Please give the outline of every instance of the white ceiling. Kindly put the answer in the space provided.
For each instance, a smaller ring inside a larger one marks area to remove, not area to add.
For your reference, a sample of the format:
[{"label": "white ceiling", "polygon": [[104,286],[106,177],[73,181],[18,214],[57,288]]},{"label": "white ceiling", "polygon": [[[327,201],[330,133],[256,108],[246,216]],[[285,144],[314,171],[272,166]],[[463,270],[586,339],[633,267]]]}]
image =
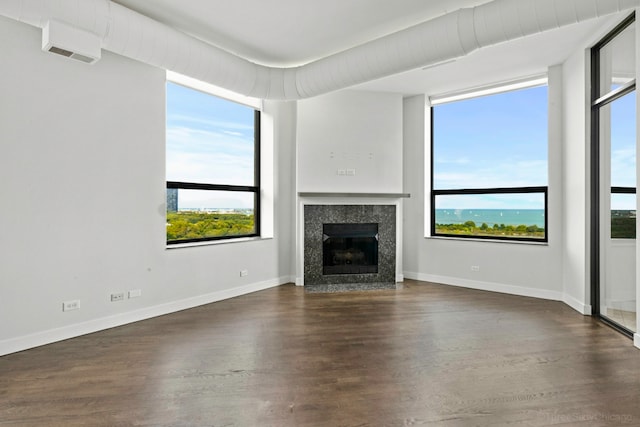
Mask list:
[{"label": "white ceiling", "polygon": [[[265,65],[286,67],[304,64],[394,32],[458,9],[486,3],[491,0],[210,0],[113,0],[120,4],[251,61]],[[451,63],[423,70],[417,70],[359,85],[363,89],[399,92],[404,94],[425,93],[440,93],[460,88],[462,80],[468,88],[519,76],[525,76],[545,72],[546,66],[561,63],[585,41],[599,37],[605,28],[621,17],[604,19],[594,20],[480,50]]]}]

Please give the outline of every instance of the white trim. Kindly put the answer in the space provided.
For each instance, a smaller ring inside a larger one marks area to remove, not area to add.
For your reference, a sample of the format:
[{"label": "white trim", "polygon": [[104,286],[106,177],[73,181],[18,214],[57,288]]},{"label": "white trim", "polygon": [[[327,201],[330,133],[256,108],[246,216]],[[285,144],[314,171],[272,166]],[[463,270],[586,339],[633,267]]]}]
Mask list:
[{"label": "white trim", "polygon": [[424,281],[452,286],[503,293],[520,296],[531,297],[562,302],[583,315],[591,315],[592,307],[580,301],[569,295],[555,291],[540,289],[515,286],[491,282],[485,282],[446,276],[442,276],[411,272],[404,271],[404,277],[415,280]]},{"label": "white trim", "polygon": [[258,110],[262,110],[262,100],[256,98],[250,97],[236,93],[227,89],[222,88],[200,80],[171,71],[166,71],[166,77],[167,81],[191,88],[212,95],[237,103],[252,107]]},{"label": "white trim", "polygon": [[548,83],[548,77],[546,73],[541,75],[531,76],[493,84],[443,94],[435,95],[429,97],[429,103],[432,106],[484,96],[507,92],[521,89],[547,85]]},{"label": "white trim", "polygon": [[459,278],[404,271],[404,277],[410,279],[435,283],[452,286],[503,293],[520,296],[533,297],[543,299],[558,301],[563,301],[563,296],[561,292],[541,289],[522,287],[490,282],[485,282]]},{"label": "white trim", "polygon": [[634,346],[640,349],[640,334],[636,333],[635,335],[634,333]]},{"label": "white trim", "polygon": [[582,314],[590,316],[592,312],[592,306],[588,304],[585,304],[581,301],[577,299],[572,296],[565,293],[563,297],[562,301],[570,307]]},{"label": "white trim", "polygon": [[216,240],[211,240],[192,242],[184,243],[166,244],[165,249],[170,250],[184,248],[188,248],[215,245],[235,243],[250,242],[254,241],[269,240],[273,237],[253,236],[251,237],[246,237],[228,238]]},{"label": "white trim", "polygon": [[0,341],[0,356],[76,337],[87,334],[144,320],[163,315],[169,314],[207,304],[279,286],[291,282],[292,277],[279,278],[238,287],[214,292],[141,309],[109,316],[23,336]]}]

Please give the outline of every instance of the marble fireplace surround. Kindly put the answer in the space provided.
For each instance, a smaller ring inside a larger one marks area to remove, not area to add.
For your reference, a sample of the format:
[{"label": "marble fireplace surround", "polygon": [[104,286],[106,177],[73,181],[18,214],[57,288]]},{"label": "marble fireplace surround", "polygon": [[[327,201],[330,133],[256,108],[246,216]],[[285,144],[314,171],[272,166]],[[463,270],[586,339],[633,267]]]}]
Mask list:
[{"label": "marble fireplace surround", "polygon": [[[410,197],[406,194],[314,193],[299,193],[297,275],[296,284],[305,286],[305,290],[311,292],[323,292],[395,288],[397,282],[402,281],[401,254],[401,198]],[[346,274],[322,275],[322,226],[326,223],[377,223],[379,236],[378,255],[378,272],[366,274]]]}]

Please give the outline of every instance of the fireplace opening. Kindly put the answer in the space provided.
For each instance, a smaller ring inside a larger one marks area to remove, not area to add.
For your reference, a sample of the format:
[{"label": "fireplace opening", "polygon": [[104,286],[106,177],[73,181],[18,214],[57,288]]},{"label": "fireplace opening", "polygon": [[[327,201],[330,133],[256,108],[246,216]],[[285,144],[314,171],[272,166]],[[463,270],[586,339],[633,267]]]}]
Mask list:
[{"label": "fireplace opening", "polygon": [[346,274],[361,274],[378,273],[378,223],[332,223],[323,225],[323,275]]}]

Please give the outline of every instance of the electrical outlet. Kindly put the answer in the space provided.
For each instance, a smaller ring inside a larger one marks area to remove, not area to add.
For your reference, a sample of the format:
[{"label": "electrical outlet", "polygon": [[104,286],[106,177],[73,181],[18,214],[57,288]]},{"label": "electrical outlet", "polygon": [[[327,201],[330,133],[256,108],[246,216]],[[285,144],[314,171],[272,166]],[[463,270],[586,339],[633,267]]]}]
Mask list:
[{"label": "electrical outlet", "polygon": [[240,273],[240,277],[243,277],[248,276],[248,270],[241,270]]},{"label": "electrical outlet", "polygon": [[140,297],[142,294],[142,290],[140,289],[137,289],[133,290],[129,290],[128,293],[128,299]]},{"label": "electrical outlet", "polygon": [[355,176],[356,174],[356,169],[346,169],[346,175],[349,176]]},{"label": "electrical outlet", "polygon": [[76,310],[80,308],[80,300],[69,300],[71,301],[67,301],[63,302],[63,310],[64,312],[69,311]]},{"label": "electrical outlet", "polygon": [[125,296],[124,292],[120,292],[118,293],[112,293],[111,296],[111,302],[122,301],[124,300],[124,296]]},{"label": "electrical outlet", "polygon": [[472,265],[471,267],[471,271],[477,272],[480,271],[480,267],[476,265]]}]

